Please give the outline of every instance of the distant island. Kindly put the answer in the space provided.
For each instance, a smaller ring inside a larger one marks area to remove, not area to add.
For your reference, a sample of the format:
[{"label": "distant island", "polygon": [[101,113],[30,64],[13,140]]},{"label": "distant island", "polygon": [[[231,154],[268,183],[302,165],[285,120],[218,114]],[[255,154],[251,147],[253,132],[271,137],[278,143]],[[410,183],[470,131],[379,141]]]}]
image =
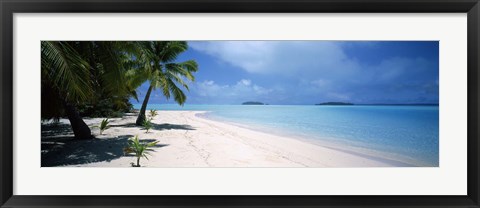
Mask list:
[{"label": "distant island", "polygon": [[317,105],[354,105],[353,103],[341,102],[323,102],[325,103],[314,104]]},{"label": "distant island", "polygon": [[250,101],[242,103],[242,105],[267,105],[261,102],[253,101]]}]

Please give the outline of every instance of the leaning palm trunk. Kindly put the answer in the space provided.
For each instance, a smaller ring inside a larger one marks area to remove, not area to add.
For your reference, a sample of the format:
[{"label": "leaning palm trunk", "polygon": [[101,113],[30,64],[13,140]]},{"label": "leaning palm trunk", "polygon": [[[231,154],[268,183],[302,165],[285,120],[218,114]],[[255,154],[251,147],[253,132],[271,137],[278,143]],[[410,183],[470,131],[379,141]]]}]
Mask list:
[{"label": "leaning palm trunk", "polygon": [[146,119],[145,113],[149,99],[152,90],[160,88],[167,100],[172,96],[178,104],[182,105],[186,102],[186,97],[180,86],[188,90],[188,86],[186,80],[194,81],[194,77],[192,73],[197,71],[198,67],[197,63],[192,60],[186,61],[179,63],[173,63],[179,54],[186,51],[188,47],[187,42],[183,41],[143,41],[138,43],[140,53],[137,57],[143,68],[145,73],[145,80],[150,80],[150,86],[147,92],[141,108],[140,112],[136,121],[136,125],[142,125]]},{"label": "leaning palm trunk", "polygon": [[151,92],[153,88],[153,87],[151,84],[146,94],[144,101],[143,101],[141,109],[136,121],[136,125],[141,126],[142,126],[146,118],[145,114],[147,106]]},{"label": "leaning palm trunk", "polygon": [[76,108],[72,105],[66,102],[64,102],[65,111],[68,118],[70,122],[72,129],[74,133],[75,139],[91,139],[94,137],[91,135],[91,131],[90,129],[83,120],[81,116],[79,114]]}]

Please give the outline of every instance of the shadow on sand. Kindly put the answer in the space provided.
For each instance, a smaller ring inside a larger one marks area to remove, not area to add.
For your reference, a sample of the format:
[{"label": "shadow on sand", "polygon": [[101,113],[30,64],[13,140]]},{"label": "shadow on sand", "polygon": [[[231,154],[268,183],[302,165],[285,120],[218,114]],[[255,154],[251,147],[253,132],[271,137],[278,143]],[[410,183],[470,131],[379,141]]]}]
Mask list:
[{"label": "shadow on sand", "polygon": [[70,125],[68,124],[55,124],[49,123],[51,124],[42,124],[41,127],[41,134],[42,138],[54,137],[70,135],[73,135],[73,132]]},{"label": "shadow on sand", "polygon": [[[152,129],[161,131],[162,130],[196,130],[195,128],[190,125],[172,124],[165,123],[161,124],[157,124],[152,122]],[[136,127],[143,128],[142,126],[138,126],[134,123],[128,123],[126,124],[122,124],[110,125],[112,127],[134,128]]]},{"label": "shadow on sand", "polygon": [[153,129],[158,130],[192,130],[197,130],[190,125],[169,124],[167,123],[162,124],[158,124],[152,123],[153,127]]},{"label": "shadow on sand", "polygon": [[[96,162],[109,161],[123,157],[132,155],[125,155],[123,151],[128,145],[128,139],[134,136],[131,135],[124,135],[112,138],[108,138],[85,140],[76,140],[73,136],[65,137],[59,137],[44,139],[42,139],[41,150],[42,148],[41,154],[42,158],[41,163],[41,167],[46,167],[70,165],[76,165]],[[156,141],[155,139],[141,139],[140,142],[149,142]],[[158,144],[153,147],[158,148],[168,146],[168,144]]]},{"label": "shadow on sand", "polygon": [[[109,161],[123,157],[128,157],[133,155],[125,155],[124,148],[128,146],[128,139],[134,136],[132,135],[123,135],[109,138],[105,138],[86,140],[78,140],[74,139],[73,132],[69,124],[42,124],[41,129],[41,167],[88,164],[86,163]],[[196,129],[189,125],[167,124],[168,123],[160,124],[152,123],[154,130],[194,130]],[[134,125],[135,123],[111,125],[109,127],[134,128],[143,127]],[[141,142],[151,142],[156,141],[155,139],[140,139]],[[154,148],[160,148],[169,145],[167,144],[157,144]]]}]

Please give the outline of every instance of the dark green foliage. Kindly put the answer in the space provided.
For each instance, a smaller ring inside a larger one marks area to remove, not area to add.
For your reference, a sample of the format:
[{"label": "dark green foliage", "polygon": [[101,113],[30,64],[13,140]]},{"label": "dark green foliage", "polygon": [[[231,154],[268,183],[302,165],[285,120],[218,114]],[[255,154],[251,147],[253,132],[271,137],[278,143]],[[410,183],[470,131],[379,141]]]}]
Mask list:
[{"label": "dark green foliage", "polygon": [[135,166],[132,162],[132,167],[140,167],[140,159],[143,157],[148,160],[148,159],[147,155],[150,155],[150,152],[155,151],[150,147],[153,147],[157,145],[158,141],[150,142],[148,143],[139,141],[138,136],[133,137],[135,138],[130,138],[129,142],[129,146],[124,149],[124,152],[129,153],[134,153],[137,158],[137,163]]},{"label": "dark green foliage", "polygon": [[69,120],[76,139],[93,139],[90,129],[83,120],[81,116],[107,116],[112,117],[122,115],[118,112],[124,111],[130,104],[128,100],[130,96],[136,97],[135,90],[141,83],[135,81],[136,74],[129,71],[135,70],[133,62],[133,42],[109,41],[41,41],[41,48],[41,112],[41,120],[47,120],[66,116]]},{"label": "dark green foliage", "polygon": [[144,41],[138,42],[139,50],[138,63],[142,64],[144,72],[144,79],[150,81],[150,86],[146,94],[136,122],[137,125],[142,125],[146,118],[145,113],[151,91],[158,88],[167,99],[173,98],[179,105],[183,105],[187,99],[183,89],[189,90],[188,86],[188,82],[196,80],[193,75],[198,69],[197,61],[191,60],[175,63],[177,57],[188,49],[188,44],[184,41]]},{"label": "dark green foliage", "polygon": [[250,101],[242,103],[242,105],[266,105],[264,103],[255,101]]},{"label": "dark green foliage", "polygon": [[153,126],[150,119],[146,119],[145,121],[144,119],[143,126],[145,130],[146,128],[146,133],[150,132],[149,131]]},{"label": "dark green foliage", "polygon": [[144,80],[139,79],[137,73],[139,65],[135,63],[134,57],[136,44],[134,42],[122,41],[42,41],[41,45],[42,53],[42,119],[47,119],[65,117],[65,102],[71,104],[77,109],[80,116],[85,117],[118,117],[131,110],[132,106],[128,99],[131,97],[137,98],[135,90]]},{"label": "dark green foliage", "polygon": [[314,104],[317,105],[354,105],[353,103],[343,102],[323,102],[325,103]]},{"label": "dark green foliage", "polygon": [[105,98],[95,103],[78,105],[78,107],[80,114],[84,117],[111,117],[109,118],[121,117],[126,113],[130,112],[133,110],[133,106],[129,101],[128,99],[125,99],[122,104],[123,105],[116,105],[114,100],[113,100],[109,98]]},{"label": "dark green foliage", "polygon": [[81,117],[119,117],[132,110],[132,106],[128,99],[133,98],[139,100],[135,90],[145,81],[150,81],[150,86],[136,123],[141,126],[145,118],[145,111],[151,91],[159,88],[167,99],[171,97],[178,103],[183,105],[187,99],[181,88],[188,90],[188,81],[194,81],[193,73],[197,71],[197,63],[192,60],[178,63],[174,62],[179,55],[187,50],[188,46],[186,41],[47,41],[41,41],[41,84],[42,108],[41,119],[46,120],[68,116],[76,138],[80,139],[91,138],[90,128],[86,124]]},{"label": "dark green foliage", "polygon": [[157,117],[158,113],[156,109],[151,109],[149,112],[150,119],[153,119],[156,115]]},{"label": "dark green foliage", "polygon": [[103,133],[103,131],[104,131],[109,128],[110,128],[108,118],[107,119],[103,119],[101,122],[99,127],[100,131],[100,135],[104,134]]}]

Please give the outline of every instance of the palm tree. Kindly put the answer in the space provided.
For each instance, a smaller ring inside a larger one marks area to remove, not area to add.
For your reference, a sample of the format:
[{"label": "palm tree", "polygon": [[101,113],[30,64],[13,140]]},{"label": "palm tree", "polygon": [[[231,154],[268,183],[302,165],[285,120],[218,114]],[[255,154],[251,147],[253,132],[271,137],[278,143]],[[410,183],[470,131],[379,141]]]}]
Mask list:
[{"label": "palm tree", "polygon": [[140,52],[137,60],[142,63],[144,78],[149,81],[150,85],[147,91],[140,110],[136,123],[139,126],[143,124],[146,118],[145,113],[151,93],[154,89],[160,89],[165,97],[168,99],[172,96],[178,104],[182,105],[186,102],[186,97],[180,86],[188,90],[189,90],[186,80],[194,81],[193,73],[198,70],[198,65],[194,60],[190,60],[178,63],[174,63],[178,55],[186,51],[188,47],[187,43],[184,41],[150,41],[146,42],[138,42]]},{"label": "palm tree", "polygon": [[134,44],[130,42],[106,42],[84,41],[79,42],[65,41],[43,41],[41,44],[42,78],[42,119],[58,118],[64,115],[68,117],[76,139],[87,139],[92,138],[90,129],[85,123],[79,113],[77,106],[88,103],[94,103],[103,97],[108,97],[113,99],[113,101],[119,105],[125,104],[125,98],[131,96],[136,96],[135,89],[141,84],[136,76],[132,75],[130,52],[134,50]]},{"label": "palm tree", "polygon": [[[104,41],[100,42],[95,42],[96,48],[95,52],[88,55],[95,56],[97,64],[97,76],[98,81],[95,83],[101,83],[95,87],[100,90],[96,99],[101,101],[106,99],[110,101],[109,103],[114,104],[109,108],[113,107],[117,109],[126,109],[128,103],[130,105],[128,98],[133,97],[138,101],[136,90],[144,81],[142,78],[143,76],[137,68],[139,67],[138,61],[136,58],[138,51],[138,46],[135,42],[115,41]],[[94,102],[92,106],[96,106]]]},{"label": "palm tree", "polygon": [[90,66],[72,46],[66,42],[60,42],[42,41],[41,46],[42,100],[42,117],[58,117],[65,113],[70,121],[71,126],[76,138],[81,139],[91,138],[91,133],[90,129],[81,118],[75,106],[75,103],[84,102],[90,98],[94,93],[93,84],[90,78]]}]

